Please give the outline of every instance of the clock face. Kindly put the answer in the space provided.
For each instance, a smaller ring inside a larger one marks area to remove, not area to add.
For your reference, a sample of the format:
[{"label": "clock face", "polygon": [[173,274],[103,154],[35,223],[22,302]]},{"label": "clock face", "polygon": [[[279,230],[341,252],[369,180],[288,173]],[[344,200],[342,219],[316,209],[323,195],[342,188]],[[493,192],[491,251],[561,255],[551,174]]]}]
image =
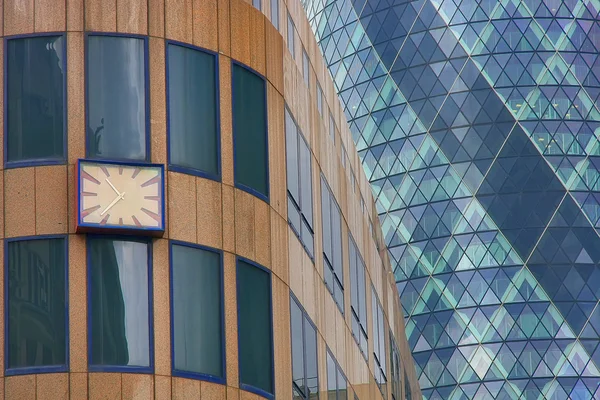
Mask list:
[{"label": "clock face", "polygon": [[78,222],[79,227],[87,228],[112,229],[135,229],[160,231],[164,230],[164,173],[161,165],[132,165],[80,160],[78,174],[79,199]]}]

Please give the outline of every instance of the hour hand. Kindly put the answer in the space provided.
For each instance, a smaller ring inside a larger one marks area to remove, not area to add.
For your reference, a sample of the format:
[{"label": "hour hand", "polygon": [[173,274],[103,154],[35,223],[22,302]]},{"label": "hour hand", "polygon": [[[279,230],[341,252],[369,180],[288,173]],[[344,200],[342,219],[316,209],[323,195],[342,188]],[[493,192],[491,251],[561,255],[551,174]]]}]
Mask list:
[{"label": "hour hand", "polygon": [[108,178],[105,179],[106,181],[116,193],[116,194],[120,196],[121,194],[109,180]]}]

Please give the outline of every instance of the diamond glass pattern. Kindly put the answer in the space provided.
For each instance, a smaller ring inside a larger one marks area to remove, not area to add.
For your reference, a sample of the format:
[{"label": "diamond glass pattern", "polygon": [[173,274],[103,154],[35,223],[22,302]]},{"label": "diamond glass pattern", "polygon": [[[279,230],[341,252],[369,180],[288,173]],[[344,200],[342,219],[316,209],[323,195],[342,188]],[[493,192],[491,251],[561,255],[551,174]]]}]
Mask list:
[{"label": "diamond glass pattern", "polygon": [[593,0],[301,0],[341,100],[358,151],[373,192],[405,312],[407,332],[425,399],[600,399],[600,163],[600,2]]}]

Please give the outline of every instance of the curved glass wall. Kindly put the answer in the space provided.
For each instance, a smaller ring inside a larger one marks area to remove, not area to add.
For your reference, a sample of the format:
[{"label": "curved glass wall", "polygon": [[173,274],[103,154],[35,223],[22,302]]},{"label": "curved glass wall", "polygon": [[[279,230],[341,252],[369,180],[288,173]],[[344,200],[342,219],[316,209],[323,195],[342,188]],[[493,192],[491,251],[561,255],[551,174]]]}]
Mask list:
[{"label": "curved glass wall", "polygon": [[406,316],[407,332],[425,399],[591,399],[600,397],[600,284],[600,110],[597,103],[600,92],[600,5],[597,1],[519,0],[302,0],[332,76],[373,191]]}]

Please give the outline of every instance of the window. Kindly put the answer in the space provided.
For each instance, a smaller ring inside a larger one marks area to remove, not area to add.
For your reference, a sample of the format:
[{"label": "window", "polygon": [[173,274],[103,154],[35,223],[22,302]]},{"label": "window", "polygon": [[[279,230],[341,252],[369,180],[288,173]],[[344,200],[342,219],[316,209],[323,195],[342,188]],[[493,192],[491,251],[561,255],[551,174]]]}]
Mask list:
[{"label": "window", "polygon": [[263,78],[240,65],[233,63],[233,77],[232,98],[233,104],[234,167],[235,183],[240,186],[262,197],[268,198],[268,169],[266,91],[265,82]]},{"label": "window", "polygon": [[216,56],[212,54],[192,48],[168,43],[167,49],[168,91],[169,151],[169,165],[172,170],[182,169],[186,172],[195,172],[215,178],[220,175],[219,155],[218,110],[216,60]]},{"label": "window", "polygon": [[346,169],[347,165],[347,153],[345,147],[342,142],[341,149],[342,147],[341,155],[341,159],[343,168]]},{"label": "window", "polygon": [[242,389],[251,391],[270,398],[274,392],[273,377],[273,360],[271,286],[271,274],[257,266],[238,258],[237,265],[237,279],[239,370],[239,378]]},{"label": "window", "polygon": [[259,10],[261,10],[262,9],[261,0],[252,0],[253,6]]},{"label": "window", "polygon": [[335,144],[335,123],[332,111],[330,114],[329,125],[329,134],[331,139]]},{"label": "window", "polygon": [[342,257],[341,234],[341,212],[323,176],[321,178],[321,195],[322,217],[323,239],[324,273],[324,277],[325,283],[328,289],[333,296],[336,303],[341,312],[344,313],[344,297],[343,274]]},{"label": "window", "polygon": [[146,40],[141,38],[91,35],[87,37],[87,57],[86,61],[87,79],[87,157],[94,158],[132,160],[147,160],[149,156],[147,119],[148,115],[146,77]]},{"label": "window", "polygon": [[66,49],[64,36],[40,36],[6,40],[6,67],[6,137],[5,150],[7,166],[21,162],[43,164],[64,162],[66,153],[65,129],[66,125],[65,110],[65,97]]},{"label": "window", "polygon": [[349,252],[351,295],[352,327],[352,333],[364,356],[368,358],[367,334],[366,295],[365,266],[358,249],[350,234],[349,235]]},{"label": "window", "polygon": [[285,113],[286,123],[286,144],[288,195],[288,220],[294,231],[303,244],[310,257],[314,257],[314,242],[312,196],[312,185],[311,154],[309,149],[291,115],[286,107]]},{"label": "window", "polygon": [[7,375],[19,373],[18,369],[33,368],[56,372],[67,370],[67,289],[67,241],[65,237],[41,237],[34,239],[11,239],[6,241],[5,249],[7,260],[7,278],[5,282],[6,298],[6,314],[7,351],[5,365],[7,369]]},{"label": "window", "polygon": [[316,329],[312,323],[308,316],[292,295],[290,299],[291,309],[291,327],[292,361],[293,383],[293,400],[301,400],[318,399],[318,369],[317,346],[317,336]]},{"label": "window", "polygon": [[317,86],[316,84],[317,89],[316,93],[317,99],[317,107],[320,115],[322,116],[323,114],[323,93],[320,85],[317,81]]},{"label": "window", "polygon": [[409,382],[408,377],[405,372],[404,380],[405,384],[405,400],[412,400],[412,393]]},{"label": "window", "polygon": [[373,352],[375,364],[375,380],[384,398],[386,397],[386,384],[387,380],[386,375],[386,357],[385,344],[384,321],[383,310],[374,288],[372,288],[372,303],[373,333],[374,347]]},{"label": "window", "polygon": [[151,279],[149,265],[151,249],[147,242],[88,236],[88,258],[89,302],[88,306],[89,322],[89,364],[93,370],[139,370],[150,371],[152,366],[150,355],[152,343],[151,335],[152,329],[152,321],[150,316],[151,304]]},{"label": "window", "polygon": [[389,335],[390,339],[390,361],[391,377],[392,399],[395,400],[401,400],[401,377],[400,373],[401,369],[400,364],[400,353],[391,330]]},{"label": "window", "polygon": [[305,84],[309,87],[310,87],[310,64],[308,56],[305,49],[303,47],[303,75]]},{"label": "window", "polygon": [[327,348],[327,389],[328,393],[327,400],[347,400],[347,382],[345,377],[342,371],[337,362],[333,357]]},{"label": "window", "polygon": [[294,59],[295,53],[295,42],[294,44],[295,36],[295,31],[294,33],[295,28],[294,23],[292,19],[290,14],[288,12],[287,25],[287,42],[288,48],[292,56],[292,59]]},{"label": "window", "polygon": [[223,290],[221,253],[196,246],[176,242],[171,244],[171,285],[172,302],[171,306],[173,355],[173,367],[175,375],[194,377],[198,375],[202,378],[222,383],[224,379],[224,371]]},{"label": "window", "polygon": [[271,8],[271,22],[274,27],[278,30],[279,30],[279,0],[270,0]]}]

